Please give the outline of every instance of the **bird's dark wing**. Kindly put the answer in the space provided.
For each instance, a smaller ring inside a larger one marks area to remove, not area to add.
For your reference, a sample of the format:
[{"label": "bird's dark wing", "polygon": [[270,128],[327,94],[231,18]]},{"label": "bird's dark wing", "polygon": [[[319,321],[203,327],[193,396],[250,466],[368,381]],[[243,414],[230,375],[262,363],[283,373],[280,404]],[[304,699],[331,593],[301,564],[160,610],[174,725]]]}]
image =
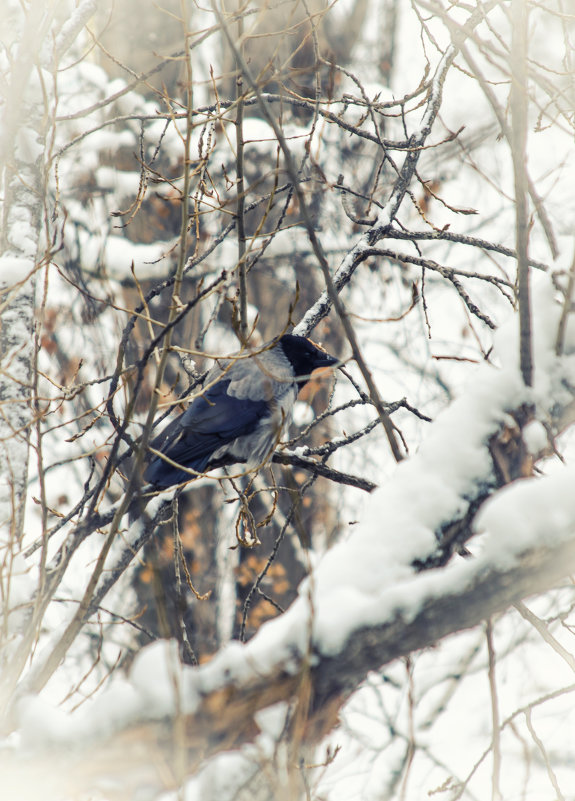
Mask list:
[{"label": "bird's dark wing", "polygon": [[[206,469],[215,450],[239,437],[252,433],[255,429],[260,419],[270,412],[268,404],[265,400],[238,399],[227,394],[230,380],[220,380],[207,390],[205,394],[195,399],[188,409],[174,421],[152,442],[151,446],[165,454],[171,460],[200,473]],[[157,486],[166,487],[191,479],[191,475],[174,467],[160,457],[155,456],[144,473],[145,480]]]}]

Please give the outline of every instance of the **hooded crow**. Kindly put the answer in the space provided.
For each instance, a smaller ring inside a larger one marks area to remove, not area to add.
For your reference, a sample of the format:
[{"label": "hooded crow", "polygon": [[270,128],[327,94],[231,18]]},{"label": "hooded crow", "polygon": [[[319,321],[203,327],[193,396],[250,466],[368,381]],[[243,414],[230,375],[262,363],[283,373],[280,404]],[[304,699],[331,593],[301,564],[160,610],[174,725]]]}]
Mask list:
[{"label": "hooded crow", "polygon": [[205,392],[194,400],[185,412],[167,426],[150,445],[156,451],[144,474],[145,481],[162,489],[191,480],[194,476],[215,468],[233,464],[245,464],[247,470],[256,469],[268,460],[291,419],[297,394],[309,379],[313,369],[337,365],[338,360],[320,349],[307,338],[286,334],[273,344],[250,356],[218,361],[207,375]]}]

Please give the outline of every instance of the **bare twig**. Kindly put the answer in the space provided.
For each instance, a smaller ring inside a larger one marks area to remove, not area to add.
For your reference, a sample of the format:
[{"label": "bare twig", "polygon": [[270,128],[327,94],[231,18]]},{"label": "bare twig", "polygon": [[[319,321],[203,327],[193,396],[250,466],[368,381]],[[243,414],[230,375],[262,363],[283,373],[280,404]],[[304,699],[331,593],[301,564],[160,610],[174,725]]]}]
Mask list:
[{"label": "bare twig", "polygon": [[499,801],[502,797],[500,789],[501,757],[499,712],[498,697],[495,670],[495,654],[493,638],[493,625],[491,617],[486,624],[486,636],[488,656],[488,674],[490,690],[492,722],[492,740],[493,758],[492,781],[492,801]]},{"label": "bare twig", "polygon": [[280,451],[273,454],[272,462],[286,464],[305,469],[315,475],[319,475],[332,480],[337,483],[355,487],[363,490],[367,492],[371,492],[378,486],[369,480],[347,474],[334,469],[315,459],[304,457],[289,451]]},{"label": "bare twig", "polygon": [[520,615],[534,627],[540,635],[567,664],[571,670],[575,672],[575,657],[552,635],[544,621],[538,618],[524,603],[520,602],[514,605]]},{"label": "bare twig", "polygon": [[530,708],[525,711],[525,719],[527,727],[532,738],[540,753],[546,768],[549,779],[556,795],[557,801],[566,801],[565,797],[560,788],[557,778],[553,769],[546,749],[543,743],[536,733],[532,723],[532,712]]},{"label": "bare twig", "polygon": [[528,262],[528,214],[526,176],[525,168],[526,160],[527,126],[527,4],[524,0],[512,0],[512,39],[511,62],[512,74],[511,97],[512,124],[511,141],[515,191],[516,226],[517,276],[520,338],[519,349],[520,366],[524,382],[528,387],[533,385],[530,282],[530,270]]},{"label": "bare twig", "polygon": [[[247,343],[248,335],[247,305],[248,301],[246,252],[245,211],[244,162],[244,147],[243,124],[244,113],[243,82],[241,69],[238,67],[236,74],[236,117],[235,121],[236,139],[236,207],[238,246],[239,317],[239,334],[240,341],[244,347]],[[240,7],[238,13],[238,45],[241,49],[243,36],[243,18]],[[238,5],[242,4],[238,0]]]},{"label": "bare twig", "polygon": [[560,356],[563,352],[566,329],[569,316],[572,311],[573,294],[575,289],[575,247],[573,257],[569,273],[567,285],[565,290],[562,310],[557,333],[555,351],[556,355]]}]

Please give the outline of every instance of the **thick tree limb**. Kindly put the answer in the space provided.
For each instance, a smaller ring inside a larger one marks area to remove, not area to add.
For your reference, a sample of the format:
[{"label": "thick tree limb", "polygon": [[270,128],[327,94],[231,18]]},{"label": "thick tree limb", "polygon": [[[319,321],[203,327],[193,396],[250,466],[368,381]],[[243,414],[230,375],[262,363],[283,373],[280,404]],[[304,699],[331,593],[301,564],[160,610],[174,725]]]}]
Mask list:
[{"label": "thick tree limb", "polygon": [[[438,588],[447,581],[443,570],[420,578],[427,586],[416,615],[407,617],[401,609],[383,625],[364,628],[354,633],[339,653],[327,656],[315,653],[312,668],[306,659],[286,670],[279,668],[272,674],[237,684],[224,679],[215,683],[202,699],[195,713],[184,717],[185,734],[183,744],[188,771],[193,771],[206,756],[253,740],[259,731],[253,717],[257,711],[279,702],[297,705],[304,683],[311,701],[304,729],[304,741],[314,743],[335,724],[338,712],[347,697],[369,673],[394,660],[435,644],[442,638],[476,625],[527,597],[550,589],[575,570],[575,536],[556,545],[529,549],[519,556],[515,564],[505,569],[495,567],[476,569],[469,560],[465,565],[469,583],[463,590]],[[72,753],[68,743],[35,753],[35,768],[43,783],[43,799],[57,798],[63,791],[72,798],[76,792],[86,792],[104,777],[115,781],[118,800],[143,783],[160,788],[175,786],[170,766],[174,761],[174,719],[147,719],[95,741],[77,742]],[[29,760],[4,755],[0,762],[0,770],[7,787],[18,787],[20,801],[36,798],[37,787],[31,786]]]}]

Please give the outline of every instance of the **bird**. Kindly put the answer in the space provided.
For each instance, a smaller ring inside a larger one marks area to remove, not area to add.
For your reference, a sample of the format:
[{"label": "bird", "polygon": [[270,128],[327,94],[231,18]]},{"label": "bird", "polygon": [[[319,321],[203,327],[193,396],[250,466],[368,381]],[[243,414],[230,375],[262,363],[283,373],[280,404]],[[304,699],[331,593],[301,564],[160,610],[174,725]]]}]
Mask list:
[{"label": "bird", "polygon": [[204,392],[194,399],[188,408],[166,427],[150,445],[152,457],[144,473],[144,480],[157,489],[165,489],[188,481],[213,469],[236,464],[245,465],[246,472],[258,469],[270,458],[280,438],[289,426],[297,396],[315,369],[334,366],[340,362],[306,337],[285,334],[251,354],[241,353],[234,358],[218,359],[206,378]]}]

